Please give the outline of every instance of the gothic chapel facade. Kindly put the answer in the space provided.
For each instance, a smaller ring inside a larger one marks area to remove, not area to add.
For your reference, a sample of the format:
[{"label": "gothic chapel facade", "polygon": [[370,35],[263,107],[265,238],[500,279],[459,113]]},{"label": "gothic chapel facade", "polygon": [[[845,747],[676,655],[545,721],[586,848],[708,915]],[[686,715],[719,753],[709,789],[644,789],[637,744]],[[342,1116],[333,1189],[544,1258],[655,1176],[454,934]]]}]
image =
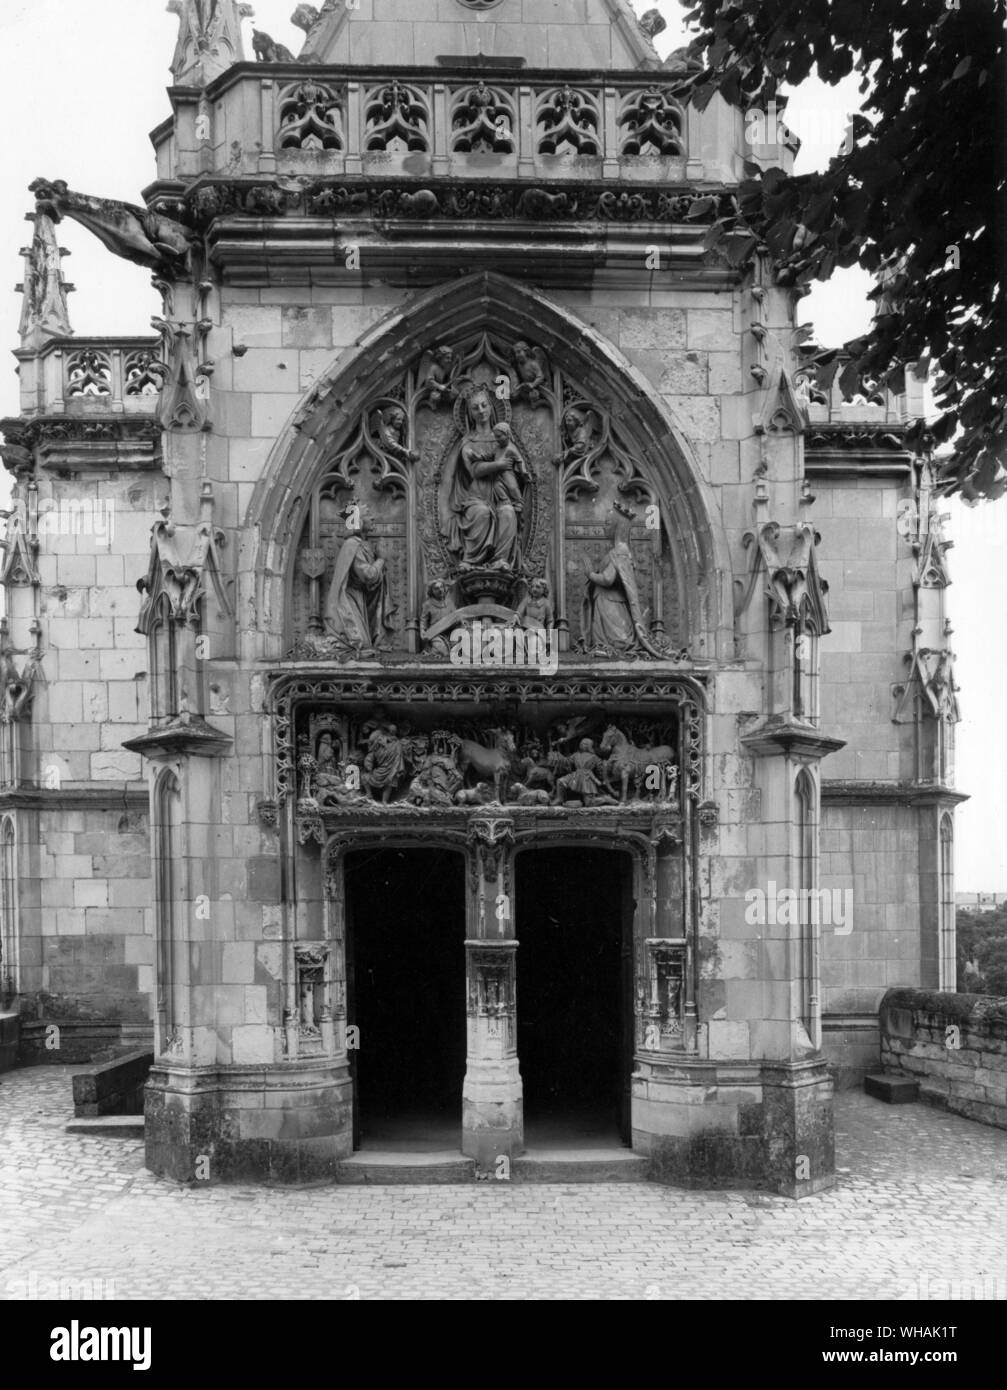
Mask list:
[{"label": "gothic chapel facade", "polygon": [[[902,441],[921,389],[848,398],[812,375],[797,291],[779,284],[762,247],[738,264],[707,236],[752,159],[742,112],[716,96],[701,112],[690,100],[695,64],[656,53],[657,12],[637,20],[626,0],[365,0],[297,6],[306,43],[297,57],[258,32],[247,60],[236,0],[171,0],[180,22],[168,119],[153,132],[157,175],[135,208],[38,179],[18,358],[22,414],[2,424],[15,497],[5,545],[0,814],[3,1008],[19,1017],[21,1062],[43,1059],[53,1023],[66,1061],[113,1042],[154,1047],[145,1111],[148,1167],[178,1180],[334,1176],[409,1133],[485,1174],[535,1148],[547,1123],[627,1146],[654,1177],[690,1183],[753,1182],[799,1196],[833,1181],[832,1092],[877,1055],[877,1002],[890,984],[953,987],[953,673],[944,600],[949,575],[927,467]],[[80,339],[71,334],[57,238],[66,217],[151,272],[164,301],[156,337]]]}]

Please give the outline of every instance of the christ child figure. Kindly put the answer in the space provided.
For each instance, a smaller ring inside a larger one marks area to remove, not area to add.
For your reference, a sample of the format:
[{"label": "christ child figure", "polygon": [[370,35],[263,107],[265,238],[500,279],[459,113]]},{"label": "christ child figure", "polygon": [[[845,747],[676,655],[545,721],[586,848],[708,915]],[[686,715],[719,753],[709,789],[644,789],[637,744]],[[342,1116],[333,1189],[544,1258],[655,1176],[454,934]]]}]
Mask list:
[{"label": "christ child figure", "polygon": [[525,466],[521,454],[514,443],[510,425],[506,422],[501,422],[493,426],[493,434],[499,447],[494,460],[496,465],[507,465],[498,469],[494,483],[493,500],[498,503],[509,503],[519,515],[524,507],[519,476],[525,475]]}]

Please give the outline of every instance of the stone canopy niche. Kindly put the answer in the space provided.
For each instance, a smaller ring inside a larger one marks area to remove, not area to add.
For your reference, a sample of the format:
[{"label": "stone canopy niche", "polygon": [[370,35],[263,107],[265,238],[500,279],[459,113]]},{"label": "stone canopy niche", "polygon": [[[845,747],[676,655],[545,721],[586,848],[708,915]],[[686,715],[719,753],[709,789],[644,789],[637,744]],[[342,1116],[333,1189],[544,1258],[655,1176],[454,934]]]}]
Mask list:
[{"label": "stone canopy niche", "polygon": [[[482,331],[457,341],[432,342],[400,375],[375,394],[334,450],[311,493],[289,588],[290,657],[301,660],[420,659],[444,663],[458,650],[460,629],[479,649],[493,632],[549,634],[549,650],[568,662],[605,660],[662,661],[685,654],[684,612],[661,503],[620,435],[607,403],[577,387],[537,343]],[[517,660],[510,645],[496,665],[542,665],[519,655],[528,646],[519,639]]]}]

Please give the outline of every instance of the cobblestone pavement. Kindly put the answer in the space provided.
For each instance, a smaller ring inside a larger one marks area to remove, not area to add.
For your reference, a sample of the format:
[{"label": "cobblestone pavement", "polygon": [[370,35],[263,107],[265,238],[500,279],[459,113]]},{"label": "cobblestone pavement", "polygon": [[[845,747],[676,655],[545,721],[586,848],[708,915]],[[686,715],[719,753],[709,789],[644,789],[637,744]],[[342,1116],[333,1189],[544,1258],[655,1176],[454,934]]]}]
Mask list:
[{"label": "cobblestone pavement", "polygon": [[140,1142],[65,1135],[73,1067],[25,1069],[0,1077],[0,1298],[325,1299],[674,1299],[1007,1298],[1007,1133],[915,1105],[892,1107],[851,1092],[837,1098],[837,1145],[841,1172],[837,1188],[799,1202],[752,1192],[695,1193],[650,1184],[264,1188],[244,1186],[185,1189],[156,1180],[143,1168]]}]

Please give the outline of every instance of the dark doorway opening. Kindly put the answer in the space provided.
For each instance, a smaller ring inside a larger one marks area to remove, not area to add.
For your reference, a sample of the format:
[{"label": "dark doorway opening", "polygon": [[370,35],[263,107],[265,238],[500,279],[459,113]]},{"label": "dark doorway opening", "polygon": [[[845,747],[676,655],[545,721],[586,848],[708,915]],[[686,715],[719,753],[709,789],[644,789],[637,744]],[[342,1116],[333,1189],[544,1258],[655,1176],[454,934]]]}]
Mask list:
[{"label": "dark doorway opening", "polygon": [[359,1048],[349,1054],[354,1074],[354,1146],[372,1149],[435,1150],[460,1148],[462,1092],[466,1061],[464,857],[459,853],[436,849],[384,849],[353,852],[346,859],[348,1022],[359,1027]]},{"label": "dark doorway opening", "polygon": [[581,848],[552,848],[520,852],[516,860],[517,982],[518,1047],[524,1094],[525,1137],[528,1148],[629,1143],[629,1082],[632,1058],[631,1009],[632,902],[632,856],[623,852]]}]

